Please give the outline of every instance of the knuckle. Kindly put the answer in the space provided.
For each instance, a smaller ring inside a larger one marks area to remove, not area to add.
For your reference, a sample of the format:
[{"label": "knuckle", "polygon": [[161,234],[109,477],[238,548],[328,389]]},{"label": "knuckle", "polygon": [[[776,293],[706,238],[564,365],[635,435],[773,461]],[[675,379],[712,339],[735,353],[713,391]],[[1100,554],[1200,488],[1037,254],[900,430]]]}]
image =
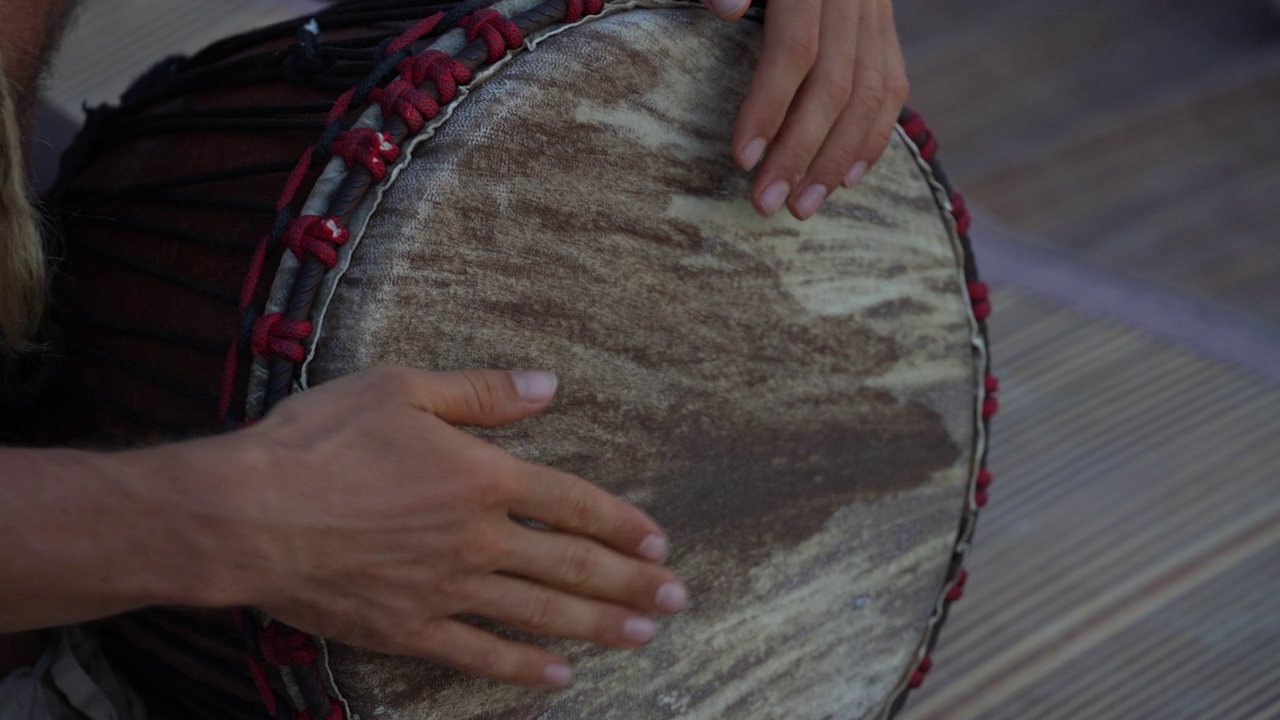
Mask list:
[{"label": "knuckle", "polygon": [[874,118],[879,112],[886,100],[885,96],[887,91],[882,87],[871,86],[860,88],[854,96],[854,100],[858,105],[859,110],[864,114]]},{"label": "knuckle", "polygon": [[425,622],[415,626],[410,626],[411,636],[414,642],[423,653],[433,653],[439,649],[440,644],[440,634],[438,622]]},{"label": "knuckle", "polygon": [[832,74],[828,73],[816,78],[812,85],[812,91],[820,104],[836,113],[847,105],[853,90],[853,82],[851,76]]},{"label": "knuckle", "polygon": [[494,414],[501,405],[501,390],[494,383],[490,374],[472,370],[465,370],[460,373],[466,381],[472,394],[470,401],[474,410],[482,416],[488,416]]},{"label": "knuckle", "polygon": [[471,501],[478,507],[485,508],[506,507],[517,496],[518,484],[512,475],[511,470],[497,451],[489,446],[481,446],[468,460],[468,464],[474,474],[474,480],[470,489]]},{"label": "knuckle", "polygon": [[591,535],[596,528],[597,522],[595,515],[595,507],[587,493],[581,490],[570,490],[565,499],[565,512],[569,528],[576,532]]},{"label": "knuckle", "polygon": [[817,59],[819,51],[819,39],[815,33],[805,33],[788,39],[781,47],[782,59],[793,70],[806,73],[813,67]]},{"label": "knuckle", "polygon": [[530,595],[525,613],[525,624],[530,631],[537,632],[543,632],[550,628],[555,618],[555,609],[552,594],[547,590],[540,588],[535,588]]},{"label": "knuckle", "polygon": [[477,674],[489,676],[506,677],[509,672],[504,654],[500,647],[496,647],[489,643],[483,643],[470,648],[465,654],[464,665],[466,669]]},{"label": "knuckle", "polygon": [[910,94],[910,83],[905,74],[895,74],[886,82],[886,91],[889,98],[896,106],[904,105]]},{"label": "knuckle", "polygon": [[477,492],[479,504],[487,508],[504,508],[510,505],[516,494],[514,489],[515,483],[502,473],[495,472],[487,475],[480,484]]},{"label": "knuckle", "polygon": [[488,527],[484,527],[475,530],[467,535],[458,551],[459,556],[467,566],[474,568],[487,568],[494,564],[503,554],[503,539],[497,530]]},{"label": "knuckle", "polygon": [[594,550],[589,546],[580,544],[571,549],[564,559],[562,574],[562,581],[568,588],[575,589],[586,586],[590,581],[594,564]]}]

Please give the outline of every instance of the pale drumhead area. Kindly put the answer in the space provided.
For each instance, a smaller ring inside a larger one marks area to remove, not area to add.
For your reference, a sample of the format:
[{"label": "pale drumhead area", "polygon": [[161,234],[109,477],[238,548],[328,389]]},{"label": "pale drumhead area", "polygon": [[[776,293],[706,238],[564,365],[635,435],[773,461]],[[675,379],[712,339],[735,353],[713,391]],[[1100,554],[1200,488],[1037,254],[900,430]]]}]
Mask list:
[{"label": "pale drumhead area", "polygon": [[382,362],[432,368],[543,368],[558,373],[561,389],[552,407],[534,419],[485,435],[518,456],[576,473],[645,508],[671,532],[670,567],[689,584],[693,604],[642,651],[616,651],[538,640],[574,659],[579,674],[572,688],[552,693],[499,686],[420,661],[379,656],[330,643],[330,663],[338,689],[363,718],[876,718],[916,658],[951,559],[974,460],[977,370],[959,261],[943,216],[913,152],[899,139],[858,189],[839,192],[816,219],[762,221],[748,204],[749,180],[729,159],[732,122],[759,52],[757,23],[721,24],[700,8],[622,12],[547,38],[474,89],[432,140],[419,145],[360,236],[344,246],[350,265],[335,287],[306,381],[313,384]]}]

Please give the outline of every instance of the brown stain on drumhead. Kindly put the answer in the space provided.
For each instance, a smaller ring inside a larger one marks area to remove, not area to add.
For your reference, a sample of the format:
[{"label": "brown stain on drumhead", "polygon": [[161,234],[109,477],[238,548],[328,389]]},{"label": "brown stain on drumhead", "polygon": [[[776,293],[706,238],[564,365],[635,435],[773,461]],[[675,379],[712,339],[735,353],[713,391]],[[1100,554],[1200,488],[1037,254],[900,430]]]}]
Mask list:
[{"label": "brown stain on drumhead", "polygon": [[[729,159],[731,123],[757,53],[756,29],[718,24],[698,11],[643,11],[587,25],[552,38],[477,89],[435,139],[422,147],[377,211],[327,314],[310,380],[316,382],[379,362],[398,362],[438,369],[485,367],[552,369],[560,376],[560,390],[551,407],[531,420],[481,434],[521,457],[580,475],[648,510],[671,533],[673,570],[687,580],[695,602],[651,648],[632,654],[535,639],[579,662],[579,682],[563,694],[532,693],[463,677],[433,664],[333,646],[336,679],[363,715],[383,706],[401,717],[670,717],[765,700],[767,687],[789,687],[795,707],[829,715],[832,702],[861,718],[904,668],[942,583],[971,457],[972,406],[947,409],[932,398],[972,391],[973,370],[955,261],[930,196],[900,145],[855,195],[841,196],[809,224],[758,220],[747,205],[750,181]],[[807,648],[793,679],[778,664],[786,645]],[[869,689],[850,701],[849,673]],[[757,632],[741,624],[761,616],[775,618]],[[944,289],[931,298],[911,295],[932,283]]]}]

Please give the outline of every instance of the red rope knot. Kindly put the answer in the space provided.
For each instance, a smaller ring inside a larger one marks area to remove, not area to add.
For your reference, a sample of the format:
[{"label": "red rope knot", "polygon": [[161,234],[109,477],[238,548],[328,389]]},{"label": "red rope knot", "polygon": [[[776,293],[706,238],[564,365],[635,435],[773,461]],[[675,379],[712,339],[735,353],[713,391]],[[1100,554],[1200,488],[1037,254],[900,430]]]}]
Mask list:
[{"label": "red rope knot", "polygon": [[915,673],[911,673],[911,679],[906,682],[910,688],[918,688],[924,684],[924,676],[929,674],[929,670],[933,670],[933,659],[927,655],[925,655],[919,666],[915,668]]},{"label": "red rope knot", "polygon": [[562,22],[569,23],[575,22],[581,19],[584,15],[592,15],[599,14],[603,8],[603,0],[570,0],[566,0],[566,11]]},{"label": "red rope knot", "polygon": [[927,126],[924,120],[919,114],[910,111],[909,117],[900,123],[906,135],[917,147],[921,158],[928,162],[932,162],[938,150],[938,144],[936,138]]},{"label": "red rope knot", "polygon": [[273,313],[258,318],[254,323],[251,340],[251,346],[255,354],[266,358],[277,356],[287,359],[296,364],[303,361],[305,353],[300,341],[309,337],[312,332],[312,324],[308,321],[286,321],[281,313]]},{"label": "red rope knot", "polygon": [[357,128],[339,133],[332,148],[333,154],[343,159],[349,167],[358,163],[369,171],[374,181],[379,182],[385,177],[387,170],[386,163],[398,159],[399,149],[394,143],[390,134],[376,131],[370,128]]},{"label": "red rope knot", "polygon": [[989,395],[983,400],[982,415],[983,420],[989,420],[999,413],[999,401],[994,395]]},{"label": "red rope knot", "polygon": [[968,233],[971,226],[972,218],[969,210],[967,207],[964,196],[958,192],[953,192],[950,198],[952,209],[952,214],[955,220],[958,234],[965,235]]},{"label": "red rope knot", "polygon": [[[986,395],[983,404],[983,419],[988,420],[996,415],[999,409],[999,402],[996,394],[999,389],[999,383],[997,377],[988,375],[984,380],[984,387]],[[985,300],[988,308],[987,312],[989,313],[989,301]]]},{"label": "red rope knot", "polygon": [[914,141],[929,133],[929,131],[922,117],[917,114],[913,114],[908,120],[902,123],[902,127],[906,135]]},{"label": "red rope knot", "polygon": [[[385,116],[399,115],[413,133],[418,133],[426,122],[436,117],[440,111],[439,103],[448,103],[456,96],[458,84],[470,81],[470,71],[459,61],[440,51],[429,51],[420,55],[402,61],[398,67],[402,75],[384,88],[378,88],[371,92],[370,99],[380,104]],[[438,101],[418,87],[429,79],[436,86]]]},{"label": "red rope knot", "polygon": [[975,317],[979,321],[984,321],[990,316],[991,308],[989,291],[988,287],[985,283],[977,282],[967,284],[967,289],[972,305]]},{"label": "red rope knot", "polygon": [[[345,720],[346,716],[338,703],[332,703],[328,712],[319,720]],[[292,715],[292,720],[312,720],[312,716],[309,710],[295,711]]]},{"label": "red rope knot", "polygon": [[429,78],[436,87],[438,102],[442,104],[451,102],[456,95],[459,84],[465,84],[471,80],[471,71],[458,60],[439,50],[429,50],[419,55],[406,59],[399,64],[398,69],[414,86],[420,86]]},{"label": "red rope knot", "polygon": [[933,162],[937,154],[938,148],[938,141],[931,131],[926,130],[923,139],[923,143],[918,145],[918,150],[921,158],[927,162]]},{"label": "red rope knot", "polygon": [[488,61],[493,62],[502,57],[508,49],[513,49],[523,45],[523,36],[517,25],[493,8],[482,8],[464,18],[458,25],[465,30],[468,41],[473,41],[480,37],[488,48]]},{"label": "red rope knot", "polygon": [[967,570],[961,569],[958,574],[954,584],[948,591],[946,595],[946,602],[957,602],[963,595],[963,591],[967,578]]},{"label": "red rope knot", "polygon": [[283,245],[291,250],[301,260],[308,254],[317,258],[326,268],[331,269],[337,264],[338,256],[335,247],[344,244],[349,237],[349,231],[339,225],[337,218],[312,215],[304,215],[291,221],[282,240]]},{"label": "red rope knot", "polygon": [[930,656],[926,655],[921,661],[916,671],[912,675],[908,683],[909,687],[915,689],[921,687],[926,676],[932,668],[932,661]]},{"label": "red rope knot", "polygon": [[385,117],[400,116],[412,133],[417,133],[427,121],[434,118],[439,112],[439,106],[433,98],[413,85],[405,78],[401,77],[394,80],[385,87],[376,89],[370,93],[370,100],[380,104]]},{"label": "red rope knot", "polygon": [[309,635],[293,628],[270,622],[259,634],[259,648],[265,661],[277,666],[290,666],[309,665],[318,659],[318,650]]}]

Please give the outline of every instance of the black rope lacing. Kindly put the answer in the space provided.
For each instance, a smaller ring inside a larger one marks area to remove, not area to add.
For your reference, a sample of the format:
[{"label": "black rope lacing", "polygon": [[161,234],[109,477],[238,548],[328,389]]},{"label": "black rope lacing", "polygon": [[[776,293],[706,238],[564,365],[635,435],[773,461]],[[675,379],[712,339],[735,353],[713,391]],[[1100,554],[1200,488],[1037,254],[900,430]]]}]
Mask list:
[{"label": "black rope lacing", "polygon": [[183,334],[86,314],[68,313],[63,317],[64,325],[79,330],[97,330],[120,336],[152,341],[162,344],[190,349],[218,357],[225,351],[225,343]]},{"label": "black rope lacing", "polygon": [[[409,48],[387,55],[387,46],[420,19],[442,11],[448,14],[423,40],[435,38],[453,29],[470,13],[492,4],[492,0],[470,0],[462,3],[349,0],[332,5],[308,20],[282,22],[218,42],[187,58],[170,57],[153,67],[126,92],[117,107],[88,109],[85,128],[65,155],[60,180],[51,194],[52,204],[62,209],[62,221],[87,223],[139,233],[165,241],[217,247],[244,254],[246,265],[261,236],[235,237],[162,223],[150,218],[148,209],[163,206],[190,206],[215,212],[275,214],[266,249],[269,257],[280,251],[281,240],[296,211],[289,207],[278,213],[268,197],[256,201],[235,195],[235,183],[289,173],[294,163],[258,163],[103,187],[75,180],[104,152],[128,142],[165,133],[225,134],[304,132],[315,137],[312,168],[322,167],[346,121],[325,123],[333,102],[297,102],[266,106],[240,104],[206,108],[164,107],[168,103],[203,93],[282,82],[329,92],[334,97],[355,87],[350,106],[354,112],[367,105],[370,94],[392,76],[398,64],[413,54]],[[217,286],[204,279],[138,259],[110,242],[88,242],[67,238],[69,249],[165,282],[226,306],[233,315],[238,304],[238,290]],[[157,386],[206,406],[210,395],[80,338],[73,349]],[[80,316],[69,319],[106,335],[129,336],[218,353],[218,341],[149,329],[110,318]],[[174,436],[178,429],[148,419],[107,397],[85,390],[86,396],[99,407],[155,432]],[[257,312],[252,309],[236,319],[238,350],[246,353]],[[364,28],[370,32],[326,41],[322,34]],[[261,51],[262,45],[292,38],[293,42],[281,50]]]}]

